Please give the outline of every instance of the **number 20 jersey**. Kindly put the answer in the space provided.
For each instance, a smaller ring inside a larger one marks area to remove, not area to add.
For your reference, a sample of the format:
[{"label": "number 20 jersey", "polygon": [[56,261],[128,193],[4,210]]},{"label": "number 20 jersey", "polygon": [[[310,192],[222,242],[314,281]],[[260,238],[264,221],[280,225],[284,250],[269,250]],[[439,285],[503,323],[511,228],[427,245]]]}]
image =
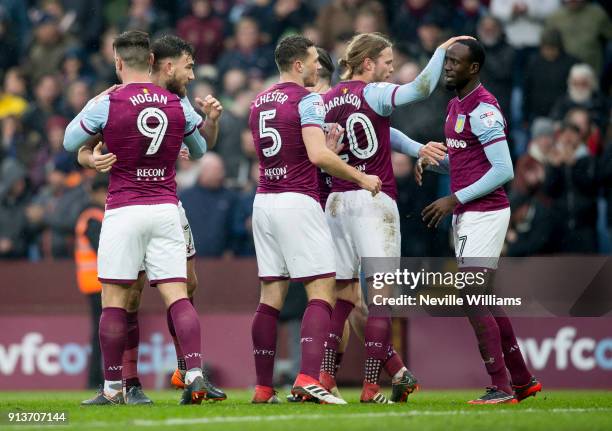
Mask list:
[{"label": "number 20 jersey", "polygon": [[[325,122],[330,123],[339,123],[345,130],[344,141],[344,147],[339,155],[350,165],[369,175],[376,175],[382,180],[382,191],[393,199],[397,201],[397,188],[391,163],[390,128],[390,117],[379,115],[369,106],[364,95],[364,90],[368,83],[361,81],[342,81],[323,95],[326,112]],[[332,192],[339,192],[355,190],[361,190],[357,184],[337,178],[333,178],[332,185]]]},{"label": "number 20 jersey", "polygon": [[[128,84],[109,94],[108,99],[97,103],[108,103],[108,116],[101,129],[102,134],[109,151],[117,155],[117,160],[110,172],[110,182],[106,208],[111,209],[131,205],[147,205],[168,203],[177,204],[175,173],[175,165],[187,127],[186,113],[178,96],[152,83],[133,83]],[[88,131],[89,123],[86,116],[81,122],[83,129]]]},{"label": "number 20 jersey", "polygon": [[310,162],[302,136],[302,127],[322,127],[324,114],[323,102],[319,94],[309,92],[303,87],[291,82],[285,82],[274,85],[257,96],[251,104],[249,123],[260,164],[260,178],[257,193],[276,193],[291,192],[300,193],[310,196],[318,202],[319,198],[317,171],[315,166]]}]

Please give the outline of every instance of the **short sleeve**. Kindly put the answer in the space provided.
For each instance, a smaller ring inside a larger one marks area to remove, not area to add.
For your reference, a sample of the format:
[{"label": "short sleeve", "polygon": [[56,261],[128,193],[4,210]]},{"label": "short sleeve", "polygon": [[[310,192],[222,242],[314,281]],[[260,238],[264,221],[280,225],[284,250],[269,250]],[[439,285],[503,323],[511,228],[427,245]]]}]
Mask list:
[{"label": "short sleeve", "polygon": [[319,127],[323,128],[325,116],[325,109],[322,97],[316,93],[311,93],[302,98],[302,99],[299,103],[298,108],[302,127]]},{"label": "short sleeve", "polygon": [[105,126],[108,119],[110,104],[110,100],[108,95],[105,95],[98,98],[91,100],[82,111],[80,117],[80,125],[83,130],[90,135],[94,135],[100,132]]},{"label": "short sleeve", "polygon": [[489,145],[507,139],[505,132],[505,121],[503,116],[496,106],[486,103],[480,103],[476,109],[470,113],[470,124],[472,132],[476,135],[483,146]]},{"label": "short sleeve", "polygon": [[186,121],[184,135],[188,136],[195,132],[195,130],[200,128],[203,122],[203,118],[197,113],[186,96],[180,99]]},{"label": "short sleeve", "polygon": [[400,85],[382,82],[368,84],[364,89],[364,97],[369,106],[378,114],[382,116],[390,116],[395,108],[395,94]]}]

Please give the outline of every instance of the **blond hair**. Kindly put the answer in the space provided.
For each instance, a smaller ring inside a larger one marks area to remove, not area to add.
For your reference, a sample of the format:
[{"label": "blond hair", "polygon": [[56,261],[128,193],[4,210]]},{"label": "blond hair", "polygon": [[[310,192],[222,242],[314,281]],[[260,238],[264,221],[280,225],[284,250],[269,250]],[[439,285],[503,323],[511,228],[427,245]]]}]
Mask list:
[{"label": "blond hair", "polygon": [[376,60],[381,54],[384,49],[392,47],[392,43],[387,37],[380,33],[363,33],[355,36],[350,40],[343,57],[339,60],[339,64],[343,71],[341,75],[341,79],[349,79],[363,71],[363,63],[366,58]]}]

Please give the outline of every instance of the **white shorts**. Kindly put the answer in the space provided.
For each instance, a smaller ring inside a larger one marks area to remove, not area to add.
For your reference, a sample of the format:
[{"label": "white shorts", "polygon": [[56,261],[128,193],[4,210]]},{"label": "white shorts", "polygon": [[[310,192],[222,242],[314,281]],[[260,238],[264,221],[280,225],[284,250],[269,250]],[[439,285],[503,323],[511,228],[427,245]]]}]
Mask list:
[{"label": "white shorts", "polygon": [[103,220],[98,253],[98,278],[102,283],[131,284],[136,280],[143,261],[146,273],[151,285],[155,285],[161,282],[186,281],[186,261],[185,243],[177,206],[172,204],[159,204],[157,205],[132,205],[106,211]]},{"label": "white shorts", "polygon": [[320,278],[335,276],[335,266],[332,239],[320,204],[311,197],[300,193],[285,192],[287,193],[262,193],[256,195],[253,206],[252,222],[259,276],[262,281],[272,281],[290,278],[295,281],[308,281]]},{"label": "white shorts", "polygon": [[373,197],[369,191],[362,190],[331,193],[327,201],[325,213],[331,232],[335,248],[336,264],[336,279],[341,281],[358,280],[359,276],[361,258],[399,258],[392,260],[378,261],[374,262],[375,268],[364,267],[366,277],[372,276],[371,272],[393,270],[398,267],[401,253],[401,237],[399,221],[399,214],[396,202],[386,194],[382,192]]},{"label": "white shorts", "polygon": [[480,267],[496,269],[506,236],[510,218],[510,207],[499,210],[478,212],[470,211],[453,216],[452,222],[455,253],[460,267]]},{"label": "white shorts", "polygon": [[185,211],[180,200],[179,199],[178,205],[178,209],[185,242],[186,248],[186,255],[188,260],[195,256],[196,252],[192,231],[189,224]]}]

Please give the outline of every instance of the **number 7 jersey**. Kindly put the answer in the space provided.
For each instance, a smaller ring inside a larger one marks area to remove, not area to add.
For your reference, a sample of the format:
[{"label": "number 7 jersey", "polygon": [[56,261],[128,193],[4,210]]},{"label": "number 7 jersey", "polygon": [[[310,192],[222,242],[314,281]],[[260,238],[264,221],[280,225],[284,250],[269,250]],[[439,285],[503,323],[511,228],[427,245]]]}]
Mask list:
[{"label": "number 7 jersey", "polygon": [[[339,156],[350,165],[369,175],[376,175],[382,180],[382,191],[393,199],[397,201],[397,188],[391,163],[390,126],[390,117],[378,114],[368,103],[364,94],[365,86],[371,86],[375,88],[379,86],[387,88],[392,91],[398,87],[385,83],[369,84],[363,81],[342,81],[323,95],[326,113],[325,122],[330,123],[339,123],[345,130],[344,147]],[[357,184],[337,178],[333,178],[331,193],[355,190],[361,190]]]},{"label": "number 7 jersey", "polygon": [[318,202],[319,198],[317,171],[315,166],[310,162],[302,136],[302,127],[323,127],[324,113],[323,100],[319,94],[310,92],[296,83],[285,82],[274,85],[258,95],[252,103],[250,108],[249,125],[260,162],[260,178],[257,193],[276,193],[291,192],[300,193],[310,196]]},{"label": "number 7 jersey", "polygon": [[184,138],[195,132],[200,127],[202,119],[187,101],[168,91],[151,83],[131,83],[93,101],[84,109],[80,122],[82,129],[92,135],[101,132],[108,149],[118,157],[110,172],[110,182],[106,208],[111,209],[131,205],[147,205],[168,203],[177,204],[175,173],[175,165]]}]

